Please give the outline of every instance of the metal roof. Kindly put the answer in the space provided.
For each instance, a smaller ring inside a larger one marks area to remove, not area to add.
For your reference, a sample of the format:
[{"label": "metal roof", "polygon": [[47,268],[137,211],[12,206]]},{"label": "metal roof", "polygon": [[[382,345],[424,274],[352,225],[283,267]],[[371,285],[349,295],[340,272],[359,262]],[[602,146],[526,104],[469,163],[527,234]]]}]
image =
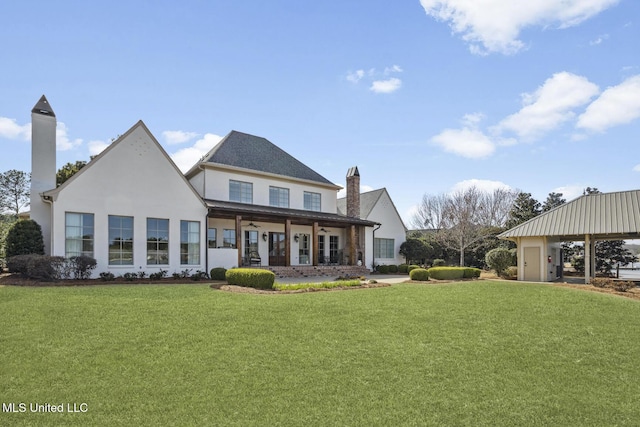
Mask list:
[{"label": "metal roof", "polygon": [[543,236],[570,237],[582,237],[587,234],[603,239],[610,238],[618,238],[623,239],[640,238],[640,190],[584,195],[572,201],[557,207],[517,226],[498,235],[499,238],[509,238]]}]

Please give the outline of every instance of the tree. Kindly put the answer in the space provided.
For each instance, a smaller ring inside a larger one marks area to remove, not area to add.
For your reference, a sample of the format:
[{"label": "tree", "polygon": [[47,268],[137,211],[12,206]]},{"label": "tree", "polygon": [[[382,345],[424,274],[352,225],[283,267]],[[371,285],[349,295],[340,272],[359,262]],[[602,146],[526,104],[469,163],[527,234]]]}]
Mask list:
[{"label": "tree", "polygon": [[30,175],[25,172],[16,170],[10,170],[0,174],[0,196],[1,210],[8,211],[18,217],[20,209],[29,205],[30,193]]},{"label": "tree", "polygon": [[509,213],[506,225],[507,228],[512,228],[533,218],[539,215],[541,211],[540,203],[531,196],[531,193],[520,192],[516,198],[512,207]]},{"label": "tree", "polygon": [[588,187],[583,190],[583,195],[599,194],[601,192],[596,188],[594,188]]},{"label": "tree", "polygon": [[459,253],[459,266],[465,266],[465,252],[473,247],[488,237],[495,235],[503,230],[496,228],[504,225],[510,205],[515,197],[515,192],[504,190],[498,190],[491,193],[483,192],[474,187],[453,193],[434,196],[424,195],[422,201],[413,219],[413,223],[416,228],[433,230],[435,239],[442,245]]},{"label": "tree", "polygon": [[547,199],[543,202],[542,207],[542,212],[546,212],[567,202],[564,198],[562,198],[563,194],[559,193],[551,192],[547,197]]},{"label": "tree", "polygon": [[486,263],[488,267],[494,270],[498,276],[502,276],[505,270],[512,265],[513,258],[511,253],[508,249],[504,248],[496,248],[489,251],[486,255]]},{"label": "tree", "polygon": [[56,187],[61,185],[75,174],[88,163],[85,161],[77,161],[74,163],[69,162],[63,166],[57,171],[56,176]]},{"label": "tree", "polygon": [[401,244],[399,253],[405,257],[407,263],[413,263],[424,264],[427,259],[432,257],[433,253],[433,248],[424,238],[415,238],[409,237],[406,241]]},{"label": "tree", "polygon": [[6,238],[6,258],[18,255],[37,254],[44,255],[44,248],[43,237],[40,225],[32,220],[18,220],[9,231]]}]

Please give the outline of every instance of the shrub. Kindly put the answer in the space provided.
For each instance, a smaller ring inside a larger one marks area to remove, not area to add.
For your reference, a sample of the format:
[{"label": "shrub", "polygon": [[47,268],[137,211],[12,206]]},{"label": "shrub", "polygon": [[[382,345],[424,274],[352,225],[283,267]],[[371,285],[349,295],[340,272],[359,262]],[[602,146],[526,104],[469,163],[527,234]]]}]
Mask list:
[{"label": "shrub", "polygon": [[429,272],[427,269],[421,268],[413,268],[409,273],[410,278],[411,280],[422,281],[428,281],[429,279]]},{"label": "shrub", "polygon": [[98,262],[94,258],[86,256],[75,256],[70,258],[69,259],[70,270],[73,274],[75,279],[84,280],[88,279],[92,276],[92,272],[96,267]]},{"label": "shrub", "polygon": [[513,260],[512,253],[508,249],[502,248],[496,248],[489,251],[485,256],[485,261],[487,265],[490,269],[494,270],[498,276],[504,276],[504,272],[508,267],[513,265]]},{"label": "shrub", "polygon": [[504,277],[510,279],[516,279],[517,277],[518,270],[517,266],[510,266],[505,270]]},{"label": "shrub", "polygon": [[18,274],[26,278],[38,280],[56,280],[60,278],[60,266],[64,264],[65,260],[63,257],[54,257],[36,254],[27,254],[23,255],[18,255],[8,258],[7,265],[10,272]]},{"label": "shrub", "polygon": [[389,272],[389,266],[387,265],[380,265],[377,267],[377,271],[382,274],[388,274]]},{"label": "shrub", "polygon": [[428,270],[430,278],[438,280],[451,280],[462,279],[464,276],[465,267],[433,267]]},{"label": "shrub", "polygon": [[445,266],[445,264],[446,264],[444,259],[434,259],[432,265],[432,267]]},{"label": "shrub", "polygon": [[134,281],[138,279],[138,277],[137,273],[129,272],[123,274],[123,279],[127,281]]},{"label": "shrub", "polygon": [[619,292],[625,292],[635,287],[635,283],[631,281],[612,281],[612,283],[611,287],[615,290]]},{"label": "shrub", "polygon": [[225,280],[226,269],[222,267],[218,267],[216,268],[212,268],[210,272],[210,278],[213,280]]},{"label": "shrub", "polygon": [[103,281],[111,281],[115,280],[115,276],[113,273],[109,272],[102,272],[100,273],[99,274],[99,278]]},{"label": "shrub", "polygon": [[209,277],[206,271],[198,270],[193,274],[191,276],[191,280],[195,281],[199,281],[204,279],[208,279]]},{"label": "shrub", "polygon": [[166,270],[162,270],[162,269],[157,272],[149,274],[149,279],[152,280],[160,280],[166,277],[168,273],[168,271]]},{"label": "shrub", "polygon": [[7,258],[19,255],[33,254],[44,255],[44,246],[42,233],[40,225],[32,220],[19,220],[8,231],[5,242],[5,253]]},{"label": "shrub", "polygon": [[413,270],[418,268],[422,268],[420,266],[416,265],[408,265],[407,268],[407,272],[409,273]]},{"label": "shrub", "polygon": [[631,281],[620,281],[614,280],[610,278],[592,278],[589,283],[591,285],[600,288],[610,288],[616,291],[621,292],[625,292],[635,287],[635,283]]},{"label": "shrub", "polygon": [[398,266],[396,265],[390,265],[388,266],[389,270],[389,273],[393,274],[398,273]]},{"label": "shrub", "polygon": [[400,264],[398,267],[398,272],[402,274],[404,274],[408,273],[408,265],[406,264]]},{"label": "shrub", "polygon": [[481,270],[477,268],[466,267],[468,268],[464,268],[463,278],[479,278],[481,274]]},{"label": "shrub", "polygon": [[612,280],[608,278],[601,278],[597,277],[595,278],[591,278],[589,284],[595,287],[602,288],[610,287]]},{"label": "shrub", "polygon": [[231,269],[227,271],[225,276],[226,280],[230,285],[234,285],[250,287],[261,289],[272,289],[275,281],[275,274],[270,271],[261,269],[243,268],[237,268],[235,269]]}]

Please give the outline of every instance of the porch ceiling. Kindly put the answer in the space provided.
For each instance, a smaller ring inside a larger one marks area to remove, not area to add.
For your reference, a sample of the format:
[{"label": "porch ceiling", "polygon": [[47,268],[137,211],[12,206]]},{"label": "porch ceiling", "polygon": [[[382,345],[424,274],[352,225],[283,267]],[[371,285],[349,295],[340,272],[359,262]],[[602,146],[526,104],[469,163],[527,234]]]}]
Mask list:
[{"label": "porch ceiling", "polygon": [[353,218],[331,213],[291,209],[224,201],[212,200],[205,200],[209,211],[208,216],[214,218],[225,218],[232,219],[239,215],[246,220],[282,223],[289,219],[292,224],[301,225],[313,225],[316,221],[320,226],[333,227],[346,227],[352,225],[367,226],[374,227],[377,223],[357,218]]}]

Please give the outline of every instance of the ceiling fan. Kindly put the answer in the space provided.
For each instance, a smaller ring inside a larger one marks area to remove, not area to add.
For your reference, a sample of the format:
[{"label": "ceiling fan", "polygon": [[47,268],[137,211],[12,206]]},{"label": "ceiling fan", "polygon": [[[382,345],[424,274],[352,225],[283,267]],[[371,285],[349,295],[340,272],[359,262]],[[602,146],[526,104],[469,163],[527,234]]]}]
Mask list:
[{"label": "ceiling fan", "polygon": [[258,228],[261,226],[254,224],[256,223],[250,222],[246,225],[249,227]]}]

